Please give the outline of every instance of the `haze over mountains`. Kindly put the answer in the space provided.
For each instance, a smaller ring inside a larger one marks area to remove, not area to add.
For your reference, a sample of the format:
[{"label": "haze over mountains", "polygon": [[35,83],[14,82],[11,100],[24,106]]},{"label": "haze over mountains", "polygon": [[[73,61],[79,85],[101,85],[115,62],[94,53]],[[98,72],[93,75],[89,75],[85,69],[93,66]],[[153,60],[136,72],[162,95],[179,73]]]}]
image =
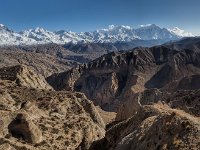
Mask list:
[{"label": "haze over mountains", "polygon": [[194,36],[193,34],[185,31],[177,27],[170,29],[162,28],[154,24],[142,25],[138,28],[133,28],[129,26],[119,25],[121,26],[110,25],[107,29],[103,29],[97,30],[90,32],[82,32],[78,33],[69,31],[62,30],[53,32],[45,29],[37,27],[36,29],[31,29],[19,32],[15,32],[4,25],[0,24],[0,46],[13,45],[25,45],[46,44],[51,43],[60,44],[75,43],[73,44],[90,42],[93,43],[107,43],[126,42],[130,42],[136,40],[148,41],[153,40],[158,41],[162,43],[167,42],[173,40],[177,40],[183,37],[190,37]]}]

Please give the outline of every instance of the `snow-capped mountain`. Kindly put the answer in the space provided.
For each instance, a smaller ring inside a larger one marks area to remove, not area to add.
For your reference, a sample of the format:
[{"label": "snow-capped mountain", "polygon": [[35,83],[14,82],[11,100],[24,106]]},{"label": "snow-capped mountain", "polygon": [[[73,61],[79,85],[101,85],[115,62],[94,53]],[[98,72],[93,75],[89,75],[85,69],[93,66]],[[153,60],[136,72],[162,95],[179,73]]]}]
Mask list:
[{"label": "snow-capped mountain", "polygon": [[70,31],[68,32],[63,30],[55,32],[48,31],[42,28],[41,28],[37,27],[39,28],[27,30],[19,33],[21,34],[21,35],[28,38],[34,39],[36,42],[37,43],[41,44],[50,43],[63,44],[71,42],[76,43],[82,40],[86,40],[85,41],[88,39],[84,39],[80,38],[78,34]]},{"label": "snow-capped mountain", "polygon": [[195,36],[191,33],[185,31],[177,27],[176,27],[172,29],[168,29],[168,31],[169,31],[173,34],[177,36],[184,37],[191,37]]},{"label": "snow-capped mountain", "polygon": [[24,37],[32,39],[37,42],[46,43],[53,42],[53,43],[59,40],[59,36],[58,36],[52,32],[51,32],[39,27],[35,28],[37,29],[32,29],[25,31],[19,33]]},{"label": "snow-capped mountain", "polygon": [[97,31],[93,32],[93,41],[100,42],[110,42],[114,43],[112,42],[123,41],[131,41],[135,39],[139,39],[141,38],[137,36],[135,32],[135,29],[134,29],[129,26],[122,26],[124,25],[118,26],[110,25],[107,29],[95,30]]},{"label": "snow-capped mountain", "polygon": [[177,39],[177,35],[173,34],[168,30],[165,28],[159,28],[161,27],[154,25],[156,24],[149,24],[147,25],[141,25],[141,27],[137,29],[136,30],[136,34],[143,40],[164,40],[171,39],[169,40]]},{"label": "snow-capped mountain", "polygon": [[31,29],[19,32],[16,32],[11,30],[5,26],[1,24],[0,25],[0,45],[23,45],[44,44],[49,43],[64,44],[72,42],[72,43],[87,42],[112,43],[119,42],[129,42],[135,40],[160,40],[164,41],[175,40],[184,37],[189,36],[193,36],[192,34],[178,28],[177,27],[173,29],[160,28],[160,27],[154,24],[142,25],[138,28],[133,28],[129,26],[125,26],[123,25],[119,26],[111,25],[106,29],[102,29],[91,32],[85,32],[77,33],[69,31],[59,30],[61,31],[52,32],[38,27],[35,29]]},{"label": "snow-capped mountain", "polygon": [[5,26],[1,24],[0,25],[0,45],[17,45],[26,43],[30,43],[30,44],[34,43],[34,40],[30,38],[28,38],[24,36],[19,33],[13,31],[9,29]]}]

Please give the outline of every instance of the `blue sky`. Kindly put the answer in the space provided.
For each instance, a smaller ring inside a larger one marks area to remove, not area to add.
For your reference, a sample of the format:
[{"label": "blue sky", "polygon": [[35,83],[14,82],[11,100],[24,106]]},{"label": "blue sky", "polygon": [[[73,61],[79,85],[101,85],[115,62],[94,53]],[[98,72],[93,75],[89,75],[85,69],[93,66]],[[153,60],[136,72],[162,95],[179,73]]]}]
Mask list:
[{"label": "blue sky", "polygon": [[37,26],[46,28],[50,30],[58,30],[62,29],[76,31],[76,32],[83,31],[91,31],[97,29],[104,28],[111,24],[118,25],[129,25],[135,27],[141,24],[156,24],[162,27],[172,27],[177,26],[191,32],[196,33],[200,33],[200,0],[0,0],[0,23],[4,24],[10,28],[18,31],[26,29],[33,28],[37,27]]}]

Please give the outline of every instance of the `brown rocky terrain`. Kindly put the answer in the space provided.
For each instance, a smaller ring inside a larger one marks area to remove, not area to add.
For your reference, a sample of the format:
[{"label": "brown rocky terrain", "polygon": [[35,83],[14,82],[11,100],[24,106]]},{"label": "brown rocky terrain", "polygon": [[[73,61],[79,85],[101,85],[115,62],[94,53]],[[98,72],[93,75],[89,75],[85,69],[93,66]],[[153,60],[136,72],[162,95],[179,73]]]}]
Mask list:
[{"label": "brown rocky terrain", "polygon": [[100,150],[104,149],[105,150],[147,150],[145,149],[152,150],[167,150],[171,149],[176,150],[196,150],[200,148],[200,119],[188,114],[181,110],[172,109],[165,104],[159,103],[152,105],[146,105],[142,107],[139,110],[137,114],[130,118],[111,127],[107,132],[105,138],[93,144],[91,149]]},{"label": "brown rocky terrain", "polygon": [[64,150],[68,149],[72,150],[76,150],[80,149],[85,150],[89,149],[94,150],[143,150],[147,149],[154,150],[195,150],[200,149],[200,87],[199,83],[200,79],[200,54],[198,50],[187,50],[173,49],[166,46],[158,46],[150,48],[137,48],[127,51],[113,52],[102,56],[86,64],[78,65],[81,62],[85,62],[98,56],[86,56],[92,53],[92,48],[97,46],[91,44],[82,46],[87,48],[84,55],[80,54],[79,49],[70,51],[64,46],[50,44],[48,45],[31,46],[8,47],[0,52],[0,85],[0,149],[4,150]]},{"label": "brown rocky terrain", "polygon": [[[48,83],[53,86],[55,90],[69,90],[82,92],[97,105],[98,105],[105,110],[109,111],[121,111],[119,110],[127,111],[131,110],[131,112],[125,112],[129,117],[139,110],[141,104],[138,95],[144,91],[150,89],[158,89],[162,91],[167,91],[172,92],[182,88],[198,89],[198,85],[194,85],[193,82],[197,80],[200,73],[200,53],[192,50],[186,50],[178,51],[162,46],[156,46],[158,47],[146,48],[137,48],[129,51],[113,52],[103,56],[87,64],[81,65],[66,72],[55,74],[47,78]],[[186,87],[180,85],[185,83],[188,82]],[[192,77],[194,81],[186,79]],[[124,107],[121,110],[118,106]],[[118,115],[122,112],[119,112]],[[170,86],[175,85],[177,86]]]},{"label": "brown rocky terrain", "polygon": [[[174,92],[162,91],[158,89],[148,89],[143,92],[137,94],[131,99],[119,106],[117,114],[115,120],[117,121],[124,120],[130,117],[134,114],[144,105],[149,105],[160,102],[161,101],[165,103],[171,107],[171,108],[184,110],[186,112],[197,117],[199,117],[200,115],[200,104],[199,106],[200,98],[200,91],[198,90],[179,90]],[[135,107],[130,107],[130,106],[134,106]]]},{"label": "brown rocky terrain", "polygon": [[33,71],[24,66],[12,66],[14,67],[1,68],[0,87],[0,115],[1,113],[0,122],[0,149],[7,150],[5,149],[20,150],[49,150],[64,149],[62,150],[71,149],[88,149],[93,141],[103,138],[105,133],[105,125],[96,108],[91,101],[88,100],[82,93],[72,92],[57,92],[50,89],[48,84],[41,78],[37,75],[33,75]]},{"label": "brown rocky terrain", "polygon": [[98,106],[96,106],[97,110],[102,118],[105,124],[108,125],[112,124],[113,121],[114,123],[117,114],[114,112],[108,112],[103,110]]},{"label": "brown rocky terrain", "polygon": [[37,73],[43,75],[45,78],[53,73],[55,73],[60,72],[64,70],[67,70],[76,65],[72,62],[68,61],[60,60],[50,55],[46,54],[37,53],[33,52],[26,52],[18,50],[12,49],[14,50],[0,49],[0,68],[5,67],[18,65],[22,65],[21,64],[29,66],[29,68],[33,70]]},{"label": "brown rocky terrain", "polygon": [[78,52],[73,49],[69,47],[69,49],[66,47],[65,46],[51,43],[50,44],[32,45],[27,45],[11,46],[7,46],[1,47],[1,49],[0,51],[4,50],[10,52],[18,52],[25,53],[40,54],[53,57],[55,59],[59,61],[63,61],[72,65],[76,64],[85,63],[86,63],[104,54],[105,54],[105,52],[100,50],[98,51],[95,50],[95,48],[92,48],[92,51],[88,52],[85,52],[84,50],[80,52]]},{"label": "brown rocky terrain", "polygon": [[188,38],[184,38],[180,40],[176,41],[169,42],[165,44],[164,45],[170,48],[172,48],[178,50],[187,49],[191,49],[195,51],[200,51],[200,37],[186,37]]},{"label": "brown rocky terrain", "polygon": [[46,82],[46,81],[44,77],[29,69],[26,66],[22,65],[18,65],[16,66],[6,67],[0,68],[0,79],[2,80],[6,80],[15,81],[15,83],[19,86],[24,86],[30,88],[46,89],[49,90],[53,88]]},{"label": "brown rocky terrain", "polygon": [[178,91],[173,94],[173,95],[166,97],[168,98],[164,101],[166,101],[170,107],[183,110],[188,113],[189,113],[194,116],[199,117],[200,117],[200,90],[185,90],[183,91]]},{"label": "brown rocky terrain", "polygon": [[122,50],[128,50],[137,47],[153,47],[151,46],[159,45],[165,42],[164,40],[142,40],[136,39],[128,42],[123,41],[119,41],[112,43],[109,42],[101,43],[96,42],[96,43],[89,42],[85,43],[80,43],[76,44],[70,43],[63,45],[63,47],[71,51],[82,54],[92,54],[97,57],[107,53],[110,52]]}]

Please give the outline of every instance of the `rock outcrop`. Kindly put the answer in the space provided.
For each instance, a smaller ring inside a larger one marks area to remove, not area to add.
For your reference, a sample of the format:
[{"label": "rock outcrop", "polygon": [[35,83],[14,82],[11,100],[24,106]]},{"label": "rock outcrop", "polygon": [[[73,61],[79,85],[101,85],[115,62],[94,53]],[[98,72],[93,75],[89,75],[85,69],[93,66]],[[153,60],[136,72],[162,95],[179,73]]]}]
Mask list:
[{"label": "rock outcrop", "polygon": [[124,120],[130,117],[132,117],[132,115],[136,114],[139,109],[144,105],[149,105],[165,99],[165,98],[169,96],[169,93],[165,92],[162,92],[158,89],[147,89],[142,92],[132,95],[132,97],[127,100],[125,100],[123,104],[121,104],[118,108],[117,114],[115,120],[118,121]]},{"label": "rock outcrop", "polygon": [[44,77],[27,68],[25,65],[16,65],[18,66],[13,66],[0,68],[0,79],[3,80],[9,80],[14,81],[20,86],[25,86],[29,88],[47,89],[48,90],[52,89],[52,88],[46,81]]},{"label": "rock outcrop", "polygon": [[17,114],[16,118],[9,124],[8,129],[9,131],[12,135],[13,136],[17,138],[21,138],[26,141],[34,144],[42,142],[42,134],[40,130],[32,121],[28,116],[27,114],[19,113],[21,114]]},{"label": "rock outcrop", "polygon": [[93,148],[92,146],[91,149],[100,150],[100,149],[109,150],[113,149],[116,150],[140,150],[147,149],[151,150],[160,149],[169,149],[180,150],[178,149],[186,150],[190,149],[191,150],[195,150],[200,148],[200,122],[199,118],[194,117],[180,110],[172,109],[164,104],[159,103],[154,105],[147,105],[142,107],[134,116],[129,119],[119,123],[111,127],[107,132],[105,138],[93,144]]}]

